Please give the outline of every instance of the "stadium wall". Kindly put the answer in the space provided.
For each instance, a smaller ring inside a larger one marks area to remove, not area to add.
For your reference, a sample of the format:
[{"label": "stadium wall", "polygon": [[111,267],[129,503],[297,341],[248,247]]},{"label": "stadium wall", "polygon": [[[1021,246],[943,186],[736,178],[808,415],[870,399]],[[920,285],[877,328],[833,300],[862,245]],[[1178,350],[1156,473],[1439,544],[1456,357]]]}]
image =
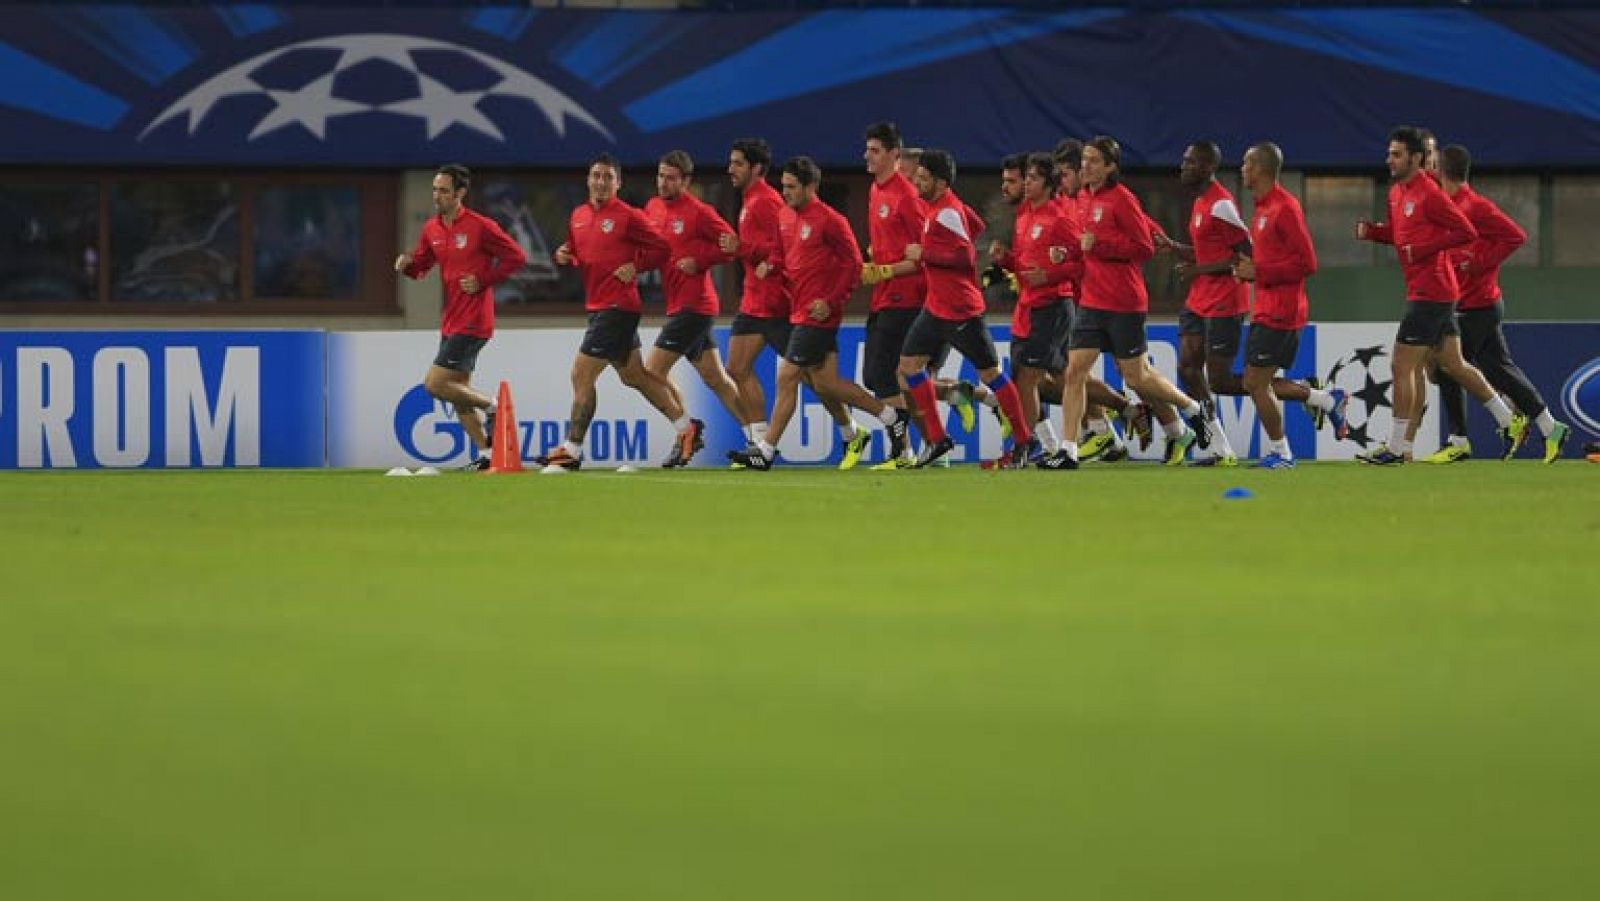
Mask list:
[{"label": "stadium wall", "polygon": [[[423,392],[419,377],[436,348],[437,336],[426,332],[0,332],[0,469],[458,466],[473,455],[450,409]],[[1308,326],[1291,377],[1315,376],[1350,392],[1351,441],[1336,442],[1328,431],[1316,432],[1298,404],[1287,407],[1286,428],[1297,457],[1342,460],[1388,435],[1392,322]],[[513,385],[524,455],[528,460],[562,440],[569,403],[568,368],[581,330],[503,330],[483,353],[475,382],[490,390],[502,379]],[[1569,455],[1585,440],[1600,438],[1600,324],[1512,324],[1505,329],[1512,348],[1559,417],[1576,427]],[[590,466],[651,465],[665,457],[673,434],[665,421],[638,396],[609,375],[601,379],[599,410],[587,450]],[[839,442],[824,410],[808,392],[781,447],[785,461],[797,464],[836,464]],[[695,465],[720,467],[724,451],[743,446],[737,424],[693,374],[681,366],[675,376],[692,413],[708,422],[707,447]],[[1245,398],[1223,398],[1220,416],[1238,453],[1258,457],[1263,440],[1253,408]],[[960,429],[952,412],[947,415],[958,463],[992,458],[1002,449],[996,421],[985,414],[971,434]],[[1150,329],[1152,359],[1170,378],[1176,366],[1176,327],[1157,324]],[[859,377],[862,328],[848,325],[840,333],[840,366]],[[1432,392],[1417,451],[1425,455],[1438,447],[1439,430]],[[1495,447],[1485,415],[1473,415],[1473,440]],[[972,368],[958,357],[945,370],[949,377],[973,378]],[[1003,356],[1010,344],[1008,327],[991,328]],[[759,373],[771,391],[774,360],[766,354]],[[1160,458],[1160,440],[1136,458]],[[655,331],[646,328],[641,336],[648,345]],[[872,454],[884,452],[879,435]],[[726,349],[726,328],[717,337]]]}]

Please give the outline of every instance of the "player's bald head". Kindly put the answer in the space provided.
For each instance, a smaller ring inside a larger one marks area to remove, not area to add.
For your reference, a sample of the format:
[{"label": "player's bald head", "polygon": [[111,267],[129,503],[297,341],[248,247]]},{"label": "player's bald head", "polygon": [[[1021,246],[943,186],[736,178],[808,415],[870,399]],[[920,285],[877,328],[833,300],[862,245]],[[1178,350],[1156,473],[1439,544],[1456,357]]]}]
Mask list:
[{"label": "player's bald head", "polygon": [[1284,159],[1281,148],[1272,141],[1261,141],[1251,146],[1247,152],[1264,173],[1274,179],[1278,178],[1282,170]]}]

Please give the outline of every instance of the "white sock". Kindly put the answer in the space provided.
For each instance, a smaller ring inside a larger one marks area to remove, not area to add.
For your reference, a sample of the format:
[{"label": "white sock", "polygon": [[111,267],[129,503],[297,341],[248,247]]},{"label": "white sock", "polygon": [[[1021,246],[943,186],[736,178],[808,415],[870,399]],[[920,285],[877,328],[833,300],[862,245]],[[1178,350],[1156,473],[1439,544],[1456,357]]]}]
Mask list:
[{"label": "white sock", "polygon": [[752,423],[749,427],[751,440],[759,444],[764,441],[768,432],[768,425],[765,421]]},{"label": "white sock", "polygon": [[1557,423],[1550,414],[1547,407],[1534,419],[1535,423],[1539,429],[1546,437],[1550,437]]},{"label": "white sock", "polygon": [[1212,418],[1209,423],[1209,427],[1211,434],[1211,446],[1220,456],[1231,457],[1235,456],[1234,452],[1225,432],[1222,427],[1218,418]]},{"label": "white sock", "polygon": [[835,424],[841,440],[848,442],[853,439],[858,429],[853,419],[845,423]]},{"label": "white sock", "polygon": [[692,427],[692,418],[685,414],[672,421],[674,428],[680,433],[684,432]]},{"label": "white sock", "polygon": [[898,409],[886,404],[877,416],[880,422],[886,425],[892,425],[898,420]]},{"label": "white sock", "polygon": [[1409,419],[1396,418],[1392,420],[1390,436],[1385,446],[1392,450],[1397,449],[1399,441],[1403,440],[1409,429]]},{"label": "white sock", "polygon": [[1203,409],[1199,403],[1191,400],[1188,406],[1180,408],[1180,414],[1182,418],[1186,420],[1202,413]]},{"label": "white sock", "polygon": [[1332,397],[1329,391],[1321,389],[1309,389],[1309,396],[1303,405],[1325,411],[1332,410],[1334,405]]},{"label": "white sock", "polygon": [[562,443],[561,448],[574,457],[582,457],[582,441],[575,441],[570,439]]},{"label": "white sock", "polygon": [[1450,435],[1448,441],[1449,444],[1456,447],[1465,448],[1469,447],[1469,441],[1466,435]]},{"label": "white sock", "polygon": [[1413,448],[1413,443],[1411,439],[1401,437],[1397,443],[1390,445],[1390,450],[1397,454],[1403,455],[1411,452]]},{"label": "white sock", "polygon": [[1074,441],[1063,441],[1061,444],[1061,450],[1065,452],[1069,458],[1075,461],[1079,459],[1078,454],[1078,444]]},{"label": "white sock", "polygon": [[1035,436],[1040,442],[1042,448],[1048,453],[1054,453],[1059,450],[1062,444],[1052,422],[1047,419],[1039,422],[1035,428]]},{"label": "white sock", "polygon": [[1484,405],[1495,419],[1498,426],[1504,428],[1510,425],[1512,418],[1512,413],[1504,401],[1497,394]]},{"label": "white sock", "polygon": [[1172,422],[1162,423],[1162,428],[1166,436],[1170,438],[1175,438],[1181,435],[1185,432],[1185,426],[1182,420],[1173,420]]},{"label": "white sock", "polygon": [[1292,451],[1286,437],[1270,441],[1270,451],[1275,453],[1286,459],[1293,459]]},{"label": "white sock", "polygon": [[759,450],[764,457],[769,460],[774,459],[776,452],[775,447],[767,442],[764,437],[756,441]]}]

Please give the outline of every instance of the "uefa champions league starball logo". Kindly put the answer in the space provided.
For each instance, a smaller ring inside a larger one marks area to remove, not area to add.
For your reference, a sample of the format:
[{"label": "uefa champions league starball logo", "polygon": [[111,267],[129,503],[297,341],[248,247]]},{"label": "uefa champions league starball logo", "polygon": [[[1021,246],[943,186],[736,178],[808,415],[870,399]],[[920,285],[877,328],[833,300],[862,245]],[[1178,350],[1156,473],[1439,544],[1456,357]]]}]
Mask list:
[{"label": "uefa champions league starball logo", "polygon": [[1347,414],[1349,429],[1348,439],[1364,449],[1375,442],[1375,437],[1369,434],[1369,423],[1380,408],[1392,408],[1391,391],[1392,379],[1382,380],[1374,378],[1374,361],[1389,355],[1387,349],[1380,345],[1358,348],[1334,362],[1323,381],[1323,388],[1343,388],[1349,395]]},{"label": "uefa champions league starball logo", "polygon": [[[455,126],[503,144],[507,139],[499,124],[480,108],[480,101],[490,98],[513,98],[528,102],[541,114],[558,137],[565,137],[570,123],[575,121],[614,141],[611,131],[580,105],[544,81],[503,60],[465,46],[427,38],[393,34],[350,34],[309,40],[273,49],[229,68],[198,85],[153,118],[138,136],[141,142],[165,124],[185,119],[187,136],[193,137],[205,126],[220,102],[233,98],[268,96],[274,105],[252,127],[246,140],[252,142],[284,129],[301,128],[319,140],[327,140],[328,121],[361,113],[413,118],[424,123],[429,142]],[[381,103],[351,95],[347,84],[356,70],[393,83]],[[431,61],[453,70],[471,68],[478,74],[470,88],[456,87]],[[293,70],[287,81],[277,76],[285,69]]]}]

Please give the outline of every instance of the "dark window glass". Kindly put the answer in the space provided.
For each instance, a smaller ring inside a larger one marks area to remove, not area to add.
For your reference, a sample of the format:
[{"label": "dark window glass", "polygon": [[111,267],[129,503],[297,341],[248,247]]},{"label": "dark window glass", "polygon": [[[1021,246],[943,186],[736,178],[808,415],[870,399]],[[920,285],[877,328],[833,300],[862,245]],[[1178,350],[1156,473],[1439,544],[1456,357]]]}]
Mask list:
[{"label": "dark window glass", "polygon": [[238,298],[240,244],[236,192],[232,183],[204,181],[147,181],[112,184],[111,193],[112,300],[132,302],[203,302],[232,301]]},{"label": "dark window glass", "polygon": [[96,298],[98,278],[99,189],[96,183],[49,182],[24,184],[0,182],[0,301],[91,301]]},{"label": "dark window glass", "polygon": [[257,196],[254,239],[255,296],[267,298],[351,298],[359,295],[361,259],[361,191],[355,186],[305,185],[263,188]]}]

